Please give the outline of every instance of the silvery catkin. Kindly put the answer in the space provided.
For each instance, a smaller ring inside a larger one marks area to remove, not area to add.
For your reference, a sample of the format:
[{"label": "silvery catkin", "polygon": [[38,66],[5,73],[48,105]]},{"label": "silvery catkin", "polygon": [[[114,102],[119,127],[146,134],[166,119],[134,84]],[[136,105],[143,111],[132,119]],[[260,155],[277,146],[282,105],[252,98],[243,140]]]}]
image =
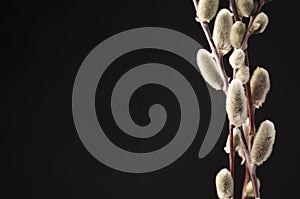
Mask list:
[{"label": "silvery catkin", "polygon": [[240,66],[237,70],[235,76],[236,74],[236,78],[240,80],[241,80],[242,83],[245,84],[249,81],[250,75],[249,71],[249,67],[245,66]]},{"label": "silvery catkin", "polygon": [[244,36],[246,32],[246,27],[244,23],[240,21],[236,21],[233,25],[231,29],[230,38],[231,45],[232,45],[234,49],[242,48],[241,47],[242,43],[244,38]]},{"label": "silvery catkin", "polygon": [[264,31],[266,28],[268,24],[269,20],[268,16],[264,13],[262,12],[260,13],[256,16],[250,29],[250,31],[252,34],[256,34],[264,32]]},{"label": "silvery catkin", "polygon": [[220,199],[228,199],[232,197],[233,195],[233,180],[230,172],[225,168],[221,170],[220,170],[216,176],[215,183],[216,181],[216,186],[217,194]]},{"label": "silvery catkin", "polygon": [[269,158],[273,149],[273,145],[275,141],[275,136],[276,132],[274,124],[271,121],[267,120],[261,123],[256,135],[255,135],[252,148],[250,154],[251,160],[253,164],[260,165]]},{"label": "silvery catkin", "polygon": [[202,75],[205,81],[210,84],[213,88],[217,90],[221,90],[223,87],[223,80],[216,62],[212,56],[208,51],[204,49],[200,49],[197,54],[197,64]]},{"label": "silvery catkin", "polygon": [[[251,180],[247,183],[246,188],[246,192],[248,197],[250,197],[254,198],[255,197],[254,194],[253,185]],[[258,189],[260,189],[261,183],[259,179],[257,178]]]},{"label": "silvery catkin", "polygon": [[197,20],[201,22],[208,22],[215,17],[219,6],[219,1],[221,0],[200,0],[197,7]]},{"label": "silvery catkin", "polygon": [[235,49],[232,53],[229,58],[229,62],[230,64],[233,68],[237,68],[244,65],[245,63],[245,54],[243,50],[241,49]]},{"label": "silvery catkin", "polygon": [[253,74],[250,81],[251,91],[253,104],[257,107],[259,107],[264,103],[268,92],[269,92],[270,88],[270,80],[268,71],[266,69],[259,67],[257,67],[253,73]]},{"label": "silvery catkin", "polygon": [[235,0],[236,4],[238,10],[240,15],[243,16],[247,17],[251,15],[253,11],[254,7],[254,0]]},{"label": "silvery catkin", "polygon": [[231,12],[227,9],[221,9],[218,13],[216,18],[214,26],[213,33],[212,37],[217,49],[220,54],[227,54],[231,49],[232,48],[230,40],[230,36],[231,28],[233,24],[233,16]]},{"label": "silvery catkin", "polygon": [[245,93],[244,88],[241,81],[238,79],[233,79],[229,85],[226,101],[226,109],[227,113],[230,123],[238,127],[245,123],[247,120],[247,101]]}]

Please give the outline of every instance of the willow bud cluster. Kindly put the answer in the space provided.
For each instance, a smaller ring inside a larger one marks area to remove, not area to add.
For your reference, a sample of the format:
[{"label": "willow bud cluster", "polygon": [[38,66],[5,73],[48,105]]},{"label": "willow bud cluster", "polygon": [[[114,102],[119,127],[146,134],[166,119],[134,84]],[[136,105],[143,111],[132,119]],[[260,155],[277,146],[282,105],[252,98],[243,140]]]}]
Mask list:
[{"label": "willow bud cluster", "polygon": [[[210,46],[210,51],[203,49],[199,50],[196,58],[198,67],[203,78],[211,87],[217,90],[223,90],[226,95],[226,101],[225,105],[229,123],[230,129],[224,149],[230,158],[230,170],[223,168],[216,174],[215,183],[218,198],[223,199],[232,199],[234,196],[234,187],[239,187],[234,185],[233,172],[233,157],[241,158],[241,163],[248,171],[250,179],[246,175],[242,192],[248,197],[261,198],[260,193],[261,180],[258,180],[255,168],[263,164],[271,157],[274,146],[276,135],[276,129],[275,124],[269,120],[262,121],[256,130],[254,119],[256,109],[262,107],[266,102],[271,85],[271,79],[267,68],[263,67],[252,68],[249,63],[248,48],[248,40],[250,36],[264,33],[269,23],[269,18],[267,14],[261,11],[262,7],[272,0],[231,0],[228,8],[219,8],[220,0],[194,0],[196,12],[196,21],[200,23]],[[231,68],[232,72],[232,78],[227,77],[227,73]],[[225,70],[227,63],[232,66]],[[224,63],[224,58],[228,58],[228,62]]]}]

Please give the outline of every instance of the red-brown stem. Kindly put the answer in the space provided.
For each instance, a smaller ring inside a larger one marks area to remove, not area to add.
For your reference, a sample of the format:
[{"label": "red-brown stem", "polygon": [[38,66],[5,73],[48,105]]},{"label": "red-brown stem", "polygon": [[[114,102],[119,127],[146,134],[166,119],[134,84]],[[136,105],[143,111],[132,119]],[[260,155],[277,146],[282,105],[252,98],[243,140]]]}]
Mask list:
[{"label": "red-brown stem", "polygon": [[229,160],[230,173],[231,171],[232,178],[234,178],[234,156],[233,141],[233,129],[232,129],[233,127],[230,123],[229,125],[229,145],[230,149]]},{"label": "red-brown stem", "polygon": [[238,13],[236,5],[235,0],[230,0],[230,4],[232,8],[232,10],[234,17],[235,21],[240,21],[241,19]]},{"label": "red-brown stem", "polygon": [[247,197],[246,187],[249,181],[249,171],[247,166],[245,166],[245,174],[243,186],[242,197],[240,198],[244,199],[248,198]]},{"label": "red-brown stem", "polygon": [[[252,100],[251,89],[250,82],[249,80],[246,84],[246,95],[248,103],[247,105],[248,111],[249,122],[250,128],[249,137],[253,137],[255,133],[255,128],[254,113],[254,109]],[[248,55],[248,51],[246,48],[245,53],[245,64],[250,68],[249,56]]]},{"label": "red-brown stem", "polygon": [[252,16],[250,16],[248,25],[247,30],[242,43],[241,48],[241,49],[246,50],[248,47],[248,42],[249,38],[251,35],[251,34],[250,30],[254,20],[254,17]]}]

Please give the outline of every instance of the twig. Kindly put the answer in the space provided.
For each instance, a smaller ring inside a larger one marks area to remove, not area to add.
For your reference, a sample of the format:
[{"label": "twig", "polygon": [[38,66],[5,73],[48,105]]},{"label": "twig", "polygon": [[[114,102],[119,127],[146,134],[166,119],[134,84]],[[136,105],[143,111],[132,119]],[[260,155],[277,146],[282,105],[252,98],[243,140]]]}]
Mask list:
[{"label": "twig", "polygon": [[233,127],[230,123],[229,125],[229,145],[230,149],[229,160],[230,173],[231,171],[232,178],[234,178],[234,157],[233,142],[233,133],[232,129]]},{"label": "twig", "polygon": [[248,198],[247,197],[246,187],[249,181],[249,171],[247,166],[245,166],[245,173],[243,186],[242,197],[240,198],[244,199]]},{"label": "twig", "polygon": [[[219,54],[216,47],[211,34],[208,23],[200,22],[201,26],[203,30],[209,45],[213,55],[214,55],[215,59],[216,62],[222,75],[222,79],[224,84],[223,89],[224,92],[227,96],[228,86],[229,82],[228,77],[226,73],[223,60],[223,56]],[[233,179],[234,175],[234,160],[233,141],[233,137],[232,128],[231,124],[229,124],[229,128],[232,129],[229,131],[230,141],[230,150],[229,159],[230,171]],[[196,11],[197,13],[197,8],[198,2],[195,0],[193,0],[193,3]]]},{"label": "twig", "polygon": [[248,25],[247,30],[243,41],[241,46],[241,50],[242,48],[243,50],[247,49],[248,45],[248,40],[251,35],[251,31],[250,31],[255,17],[257,16],[264,5],[266,3],[262,0],[259,3],[258,7],[254,15],[252,17],[251,15],[248,23]]},{"label": "twig", "polygon": [[235,21],[241,21],[241,19],[238,13],[236,5],[235,0],[229,0],[230,2],[231,8],[232,6],[232,10],[234,17]]},{"label": "twig", "polygon": [[244,39],[241,46],[241,49],[246,50],[248,47],[248,42],[249,38],[251,35],[250,29],[253,23],[254,19],[253,15],[252,17],[251,15],[249,18],[249,21],[246,33],[244,37]]},{"label": "twig", "polygon": [[[254,116],[255,110],[253,106],[252,98],[251,93],[250,81],[249,80],[246,84],[246,95],[248,103],[247,105],[248,109],[249,124],[249,128],[250,132],[249,133],[247,142],[248,144],[248,150],[251,151],[253,140],[255,133],[255,118]],[[246,192],[246,187],[248,183],[249,179],[249,170],[247,166],[245,166],[245,172],[243,190],[242,199],[246,198],[247,197]],[[250,69],[250,64],[249,60],[248,51],[249,50],[245,49],[245,57],[246,57],[245,61],[246,67],[247,65]],[[252,182],[253,184],[253,181]]]},{"label": "twig", "polygon": [[246,142],[244,135],[243,130],[240,126],[239,128],[240,132],[239,130],[238,132],[240,139],[241,143],[245,158],[249,173],[249,175],[251,179],[253,187],[254,194],[255,198],[260,198],[260,194],[257,181],[256,172],[256,165],[254,165],[251,163],[249,150],[248,150]]},{"label": "twig", "polygon": [[[248,114],[249,120],[250,130],[247,142],[248,142],[248,150],[250,151],[252,147],[253,140],[255,133],[255,122],[254,117],[255,109],[254,109],[252,100],[251,91],[250,81],[249,80],[246,84],[246,94],[248,105],[247,103],[248,110]],[[257,9],[254,15],[250,17],[247,29],[246,34],[242,43],[242,47],[240,47],[244,50],[246,59],[245,60],[245,65],[249,67],[250,69],[250,65],[248,51],[248,42],[250,35],[251,37],[251,33],[250,31],[254,20],[257,15],[258,14],[265,3],[263,0],[261,0]],[[242,199],[243,199],[247,198],[246,187],[248,183],[249,179],[249,175],[252,171],[252,178],[250,174],[253,187],[257,186],[257,179],[253,180],[254,175],[256,179],[256,172],[255,170],[249,171],[249,169],[247,165],[245,165],[245,172],[243,188],[242,195]],[[259,191],[257,187],[257,193],[259,196]]]},{"label": "twig", "polygon": [[[251,135],[248,137],[253,137],[255,134],[255,128],[254,113],[254,109],[252,99],[251,91],[250,80],[246,83],[246,95],[248,103],[247,105],[248,109],[248,113],[250,129],[249,135]],[[247,49],[244,50],[245,54],[245,63],[250,69],[250,64],[249,60],[248,51]]]}]

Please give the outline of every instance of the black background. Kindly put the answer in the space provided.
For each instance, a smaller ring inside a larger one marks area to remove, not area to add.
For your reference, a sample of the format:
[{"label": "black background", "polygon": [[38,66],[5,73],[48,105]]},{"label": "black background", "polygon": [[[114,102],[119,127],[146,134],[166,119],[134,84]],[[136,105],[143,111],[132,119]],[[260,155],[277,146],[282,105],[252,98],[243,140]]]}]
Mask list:
[{"label": "black background", "polygon": [[[227,128],[225,128],[217,144],[208,156],[203,159],[196,158],[202,142],[208,121],[202,116],[198,135],[191,147],[178,161],[159,171],[143,174],[133,174],[123,173],[109,168],[100,163],[89,154],[77,135],[72,116],[72,89],[76,74],[83,60],[92,49],[107,38],[122,31],[138,27],[155,26],[173,29],[189,35],[205,47],[208,48],[203,32],[195,21],[195,12],[191,1],[152,0],[148,1],[135,0],[125,1],[70,1],[11,1],[1,5],[1,37],[0,108],[1,119],[0,126],[0,149],[1,171],[0,178],[2,182],[0,194],[0,198],[29,198],[33,199],[48,198],[64,199],[73,198],[141,198],[145,199],[162,198],[216,198],[214,182],[215,173],[221,168],[229,165],[223,149],[226,138]],[[257,125],[266,118],[275,122],[278,132],[274,150],[270,160],[258,169],[258,175],[262,182],[262,198],[297,198],[298,189],[298,141],[299,126],[298,121],[299,107],[297,62],[299,37],[295,29],[298,25],[295,6],[286,1],[279,0],[267,5],[262,9],[270,16],[270,23],[265,33],[251,38],[249,46],[251,69],[258,65],[263,66],[269,70],[272,82],[272,87],[267,100],[262,109],[258,109],[256,117]],[[207,92],[201,77],[189,64],[165,52],[149,51],[139,52],[139,57],[132,55],[125,56],[114,64],[115,68],[120,64],[130,67],[137,64],[153,60],[180,68],[179,64],[184,65],[182,72],[190,81],[200,97],[201,115],[210,114],[205,105],[209,102],[203,93]],[[136,95],[136,104],[132,110],[138,110],[144,105],[160,99],[162,104],[169,104],[171,112],[175,110],[168,118],[175,122],[178,115],[178,108],[172,94],[160,87],[157,92],[151,86],[142,92],[144,97]],[[117,132],[113,131],[111,138],[118,138],[117,143],[132,150],[148,151],[151,145],[145,146],[138,141],[116,136]],[[236,190],[239,195],[242,183],[243,169],[239,165],[239,160],[236,160]],[[170,134],[157,139],[152,148],[160,147],[174,136]],[[145,112],[133,113],[133,119],[140,124],[147,124],[147,118],[142,116]],[[102,111],[101,99],[98,95],[96,105],[98,112]],[[166,129],[167,134],[172,129],[177,129],[176,125],[169,125]],[[111,87],[108,81],[105,86]],[[99,121],[106,124],[110,121]],[[136,141],[136,144],[127,144]]]}]

